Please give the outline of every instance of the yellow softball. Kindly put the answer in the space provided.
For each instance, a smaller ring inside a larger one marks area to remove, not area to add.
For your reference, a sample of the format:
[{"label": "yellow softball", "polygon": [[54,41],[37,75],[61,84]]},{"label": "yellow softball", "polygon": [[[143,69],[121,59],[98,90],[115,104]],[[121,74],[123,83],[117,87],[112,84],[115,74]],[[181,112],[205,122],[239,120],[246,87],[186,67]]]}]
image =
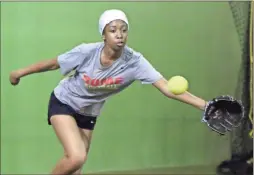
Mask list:
[{"label": "yellow softball", "polygon": [[187,91],[188,89],[188,81],[182,76],[175,76],[171,77],[168,81],[168,90],[174,94],[177,95],[181,94]]}]

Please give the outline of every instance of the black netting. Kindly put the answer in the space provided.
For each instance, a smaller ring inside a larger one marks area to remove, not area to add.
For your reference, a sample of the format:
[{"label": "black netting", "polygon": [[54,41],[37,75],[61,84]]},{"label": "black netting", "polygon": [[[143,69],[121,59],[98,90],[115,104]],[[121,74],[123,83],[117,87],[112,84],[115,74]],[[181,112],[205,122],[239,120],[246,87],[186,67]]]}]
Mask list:
[{"label": "black netting", "polygon": [[241,126],[235,130],[232,134],[232,155],[238,155],[247,153],[252,149],[253,145],[252,143],[252,139],[249,135],[252,125],[249,119],[250,109],[250,100],[253,100],[250,97],[250,38],[250,20],[251,2],[246,2],[248,1],[243,2],[231,1],[229,4],[237,33],[238,33],[239,42],[242,54],[241,56],[242,60],[241,65],[241,69],[239,73],[238,81],[238,85],[235,96],[240,99],[241,99],[244,105],[245,109],[245,119]]}]

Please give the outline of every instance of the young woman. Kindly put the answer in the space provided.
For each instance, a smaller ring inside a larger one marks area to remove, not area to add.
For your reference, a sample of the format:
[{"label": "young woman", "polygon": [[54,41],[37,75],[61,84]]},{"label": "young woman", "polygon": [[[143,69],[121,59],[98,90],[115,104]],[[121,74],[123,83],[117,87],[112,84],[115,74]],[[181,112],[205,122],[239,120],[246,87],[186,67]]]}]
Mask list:
[{"label": "young woman", "polygon": [[17,85],[22,77],[35,73],[59,69],[64,76],[74,69],[75,72],[73,76],[63,79],[54,90],[51,95],[48,108],[48,124],[53,126],[55,132],[59,140],[63,147],[65,154],[52,171],[51,174],[80,174],[83,165],[86,161],[94,127],[96,123],[97,116],[99,116],[104,103],[109,97],[121,91],[130,85],[136,80],[138,80],[145,84],[151,84],[169,98],[174,99],[193,106],[201,110],[205,107],[206,101],[187,92],[180,95],[174,95],[168,91],[166,79],[144,58],[142,54],[133,50],[126,45],[128,35],[129,25],[127,17],[122,11],[113,9],[105,11],[101,16],[99,20],[99,31],[103,39],[103,42],[83,44],[79,45],[67,52],[60,55],[55,58],[43,61],[18,70],[10,72],[10,81],[12,85]]}]

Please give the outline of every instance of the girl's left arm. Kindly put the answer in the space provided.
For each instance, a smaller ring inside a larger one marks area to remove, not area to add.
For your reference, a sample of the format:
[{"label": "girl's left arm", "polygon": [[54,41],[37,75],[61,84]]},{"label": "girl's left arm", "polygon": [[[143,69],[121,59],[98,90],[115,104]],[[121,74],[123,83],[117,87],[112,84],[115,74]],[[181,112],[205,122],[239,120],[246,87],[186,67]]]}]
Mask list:
[{"label": "girl's left arm", "polygon": [[162,78],[159,80],[152,84],[155,87],[163,94],[169,98],[174,99],[179,101],[193,106],[201,110],[204,110],[207,102],[203,99],[194,95],[187,91],[184,93],[179,95],[175,95],[168,90],[168,86],[167,85],[168,81],[164,78]]}]

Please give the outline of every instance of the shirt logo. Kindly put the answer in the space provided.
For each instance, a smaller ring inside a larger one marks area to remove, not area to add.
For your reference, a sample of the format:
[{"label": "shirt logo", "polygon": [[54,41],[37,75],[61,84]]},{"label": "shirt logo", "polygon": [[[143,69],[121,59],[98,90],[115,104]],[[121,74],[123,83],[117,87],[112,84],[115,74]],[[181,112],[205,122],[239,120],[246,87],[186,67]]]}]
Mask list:
[{"label": "shirt logo", "polygon": [[121,77],[111,77],[100,79],[93,79],[90,77],[84,74],[83,77],[82,77],[85,83],[85,86],[89,89],[118,89],[121,84],[123,84],[123,78]]}]

